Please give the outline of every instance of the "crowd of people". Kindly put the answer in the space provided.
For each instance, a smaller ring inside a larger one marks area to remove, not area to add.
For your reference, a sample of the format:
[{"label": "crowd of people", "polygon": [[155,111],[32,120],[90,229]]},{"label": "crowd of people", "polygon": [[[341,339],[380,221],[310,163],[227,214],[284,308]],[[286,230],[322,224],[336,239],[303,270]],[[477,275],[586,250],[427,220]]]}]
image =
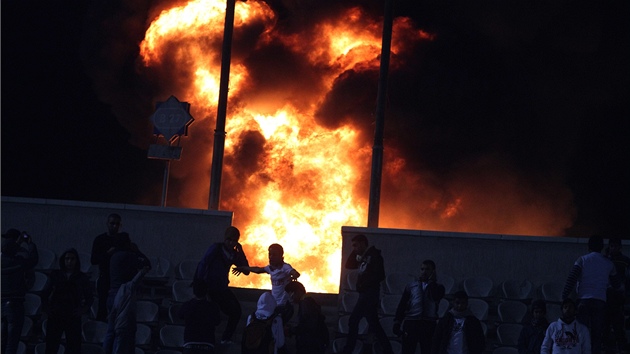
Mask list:
[{"label": "crowd of people", "polygon": [[[241,304],[229,286],[229,275],[270,274],[271,290],[262,294],[253,313],[247,314],[240,345],[243,354],[271,353],[322,354],[330,351],[330,338],[321,307],[298,280],[300,273],[284,260],[284,249],[279,243],[268,246],[269,265],[251,267],[239,241],[241,232],[231,225],[225,231],[223,241],[210,245],[198,264],[191,286],[194,297],[182,305],[178,314],[185,324],[182,352],[186,354],[208,354],[218,352],[217,348],[234,345],[232,339],[242,316]],[[103,345],[105,353],[135,353],[136,303],[141,281],[151,267],[149,260],[125,232],[120,232],[122,220],[119,214],[110,214],[107,219],[107,232],[97,236],[93,242],[91,262],[99,271],[95,286],[82,271],[78,251],[71,247],[59,256],[59,268],[50,272],[47,285],[41,295],[47,318],[46,353],[57,353],[64,334],[66,354],[81,353],[82,334],[81,327],[82,319],[97,298],[96,320],[107,322],[107,332]],[[629,290],[630,259],[621,253],[621,239],[611,238],[604,253],[604,238],[594,235],[588,242],[589,252],[576,260],[564,286],[560,319],[547,319],[546,302],[539,299],[532,302],[527,322],[523,326],[518,342],[518,354],[591,354],[628,352],[624,312]],[[392,331],[400,340],[403,353],[415,353],[419,346],[421,354],[480,354],[487,349],[486,338],[481,323],[468,308],[468,293],[460,290],[449,296],[450,308],[441,318],[438,314],[439,303],[446,296],[444,287],[437,279],[436,263],[428,258],[419,265],[419,277],[405,286],[395,313]],[[369,326],[369,332],[383,353],[393,353],[391,343],[379,320],[381,285],[385,278],[384,260],[380,250],[369,243],[366,236],[359,234],[352,238],[352,252],[343,264],[346,269],[357,271],[356,288],[358,298],[349,316],[348,330],[342,353],[354,353],[359,336],[359,323],[364,317]],[[24,300],[38,257],[37,246],[27,232],[11,229],[2,235],[2,353],[16,354],[24,319]],[[215,332],[221,321],[220,311],[228,317],[219,341],[215,341]]]}]

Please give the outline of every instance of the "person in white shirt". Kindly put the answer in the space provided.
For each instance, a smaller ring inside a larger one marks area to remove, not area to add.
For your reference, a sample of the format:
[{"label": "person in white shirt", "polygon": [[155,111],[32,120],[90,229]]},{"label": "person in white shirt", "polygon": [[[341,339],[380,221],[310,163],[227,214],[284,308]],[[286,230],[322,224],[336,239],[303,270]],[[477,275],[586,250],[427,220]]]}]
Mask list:
[{"label": "person in white shirt", "polygon": [[263,267],[249,266],[234,267],[232,272],[242,272],[249,271],[258,274],[266,273],[270,275],[271,283],[272,284],[271,293],[276,301],[277,305],[275,312],[281,315],[284,323],[287,323],[293,315],[294,311],[293,306],[290,304],[289,297],[285,290],[285,286],[299,277],[300,273],[293,268],[290,264],[284,262],[284,251],[282,246],[278,244],[273,244],[268,247],[269,260],[269,264]]},{"label": "person in white shirt", "polygon": [[546,334],[541,347],[541,354],[591,354],[591,341],[589,332],[587,327],[576,320],[576,306],[573,300],[567,298],[562,303],[562,316],[556,321],[551,323],[547,329]]}]

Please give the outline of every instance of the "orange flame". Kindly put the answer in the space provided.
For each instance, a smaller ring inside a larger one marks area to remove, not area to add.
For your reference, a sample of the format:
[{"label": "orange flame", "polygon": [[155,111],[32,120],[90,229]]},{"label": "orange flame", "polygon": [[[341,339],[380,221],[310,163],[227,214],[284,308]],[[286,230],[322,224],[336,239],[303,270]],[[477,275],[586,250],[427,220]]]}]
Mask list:
[{"label": "orange flame", "polygon": [[[234,210],[235,224],[241,229],[243,246],[252,265],[261,266],[268,264],[267,246],[278,242],[285,248],[285,260],[302,274],[300,279],[311,292],[338,292],[341,257],[340,229],[344,225],[364,225],[367,218],[367,189],[371,155],[370,141],[358,127],[340,122],[335,128],[323,127],[316,119],[317,109],[340,76],[347,72],[378,71],[382,28],[379,19],[372,19],[359,8],[342,10],[333,18],[322,19],[297,31],[278,31],[275,15],[264,1],[236,2],[235,39],[238,45],[238,31],[256,26],[259,34],[249,51],[273,44],[305,60],[302,64],[312,69],[310,85],[303,85],[297,77],[291,85],[258,90],[246,54],[232,56],[222,189],[229,185],[230,195],[222,194],[222,209]],[[140,46],[140,54],[144,65],[171,77],[176,96],[190,103],[196,122],[188,141],[182,141],[186,151],[179,167],[172,170],[186,184],[179,196],[180,203],[188,207],[206,207],[212,143],[201,127],[213,127],[219,89],[220,51],[226,2],[218,0],[192,0],[162,12],[152,21]],[[484,228],[470,212],[482,192],[471,193],[460,185],[452,184],[445,194],[426,187],[431,176],[417,176],[408,172],[405,159],[390,148],[384,168],[384,187],[390,190],[389,200],[382,200],[381,226],[388,227],[463,229],[465,225]],[[539,216],[538,210],[551,210],[558,206],[551,202],[534,204],[524,218],[506,218],[504,224],[493,229],[541,232],[563,226],[567,219],[553,220],[553,212],[541,217],[538,228],[530,221]],[[391,67],[401,66],[400,55],[419,42],[433,39],[434,35],[415,29],[409,19],[397,18],[394,22]],[[230,278],[232,286],[270,288],[268,276],[251,275]],[[504,191],[521,185],[517,179],[509,184],[502,181]],[[506,204],[520,202],[517,197],[503,198]],[[409,205],[411,210],[402,211],[400,205]],[[192,153],[202,154],[194,158],[185,158]],[[449,220],[458,220],[459,224],[448,224]]]}]

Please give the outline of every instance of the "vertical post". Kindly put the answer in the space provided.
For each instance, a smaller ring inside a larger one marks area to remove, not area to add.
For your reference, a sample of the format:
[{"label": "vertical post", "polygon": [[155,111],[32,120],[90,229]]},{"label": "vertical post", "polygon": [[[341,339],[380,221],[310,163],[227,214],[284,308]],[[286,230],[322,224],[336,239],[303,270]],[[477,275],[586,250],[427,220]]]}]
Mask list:
[{"label": "vertical post", "polygon": [[225,139],[226,134],[225,129],[230,70],[232,37],[234,24],[235,4],[236,0],[227,0],[224,27],[224,33],[222,49],[221,74],[220,79],[220,87],[217,112],[217,118],[214,136],[213,155],[210,180],[209,201],[208,209],[213,210],[218,210],[220,201],[220,192]]},{"label": "vertical post", "polygon": [[165,161],[165,166],[164,170],[163,183],[162,193],[161,206],[164,207],[166,202],[168,183],[169,179],[170,167],[170,159],[169,159]]},{"label": "vertical post", "polygon": [[384,119],[385,103],[390,54],[393,20],[393,0],[385,0],[384,21],[383,27],[381,56],[379,82],[378,87],[376,115],[375,133],[372,157],[368,216],[368,227],[378,227],[379,222],[380,200],[383,158],[383,141]]}]

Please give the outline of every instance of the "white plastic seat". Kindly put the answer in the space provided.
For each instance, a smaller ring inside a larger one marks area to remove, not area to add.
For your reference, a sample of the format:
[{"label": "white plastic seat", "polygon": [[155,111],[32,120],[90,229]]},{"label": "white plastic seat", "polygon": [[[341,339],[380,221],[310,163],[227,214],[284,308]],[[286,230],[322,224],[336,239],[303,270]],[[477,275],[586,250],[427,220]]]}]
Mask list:
[{"label": "white plastic seat", "polygon": [[483,276],[479,276],[475,277],[471,277],[464,279],[463,284],[465,290],[469,297],[478,298],[485,298],[489,296],[494,284],[490,278]]},{"label": "white plastic seat", "polygon": [[192,289],[190,280],[178,280],[173,282],[172,286],[172,290],[173,300],[177,302],[185,302],[193,298],[194,294]]},{"label": "white plastic seat", "polygon": [[502,289],[503,296],[505,299],[516,300],[525,300],[530,298],[530,294],[534,285],[530,281],[526,280],[520,282],[511,280],[503,282],[501,287]]},{"label": "white plastic seat", "polygon": [[199,262],[196,260],[184,260],[179,263],[179,264],[177,268],[177,275],[178,279],[188,280],[192,280],[193,279],[196,272],[197,266]]},{"label": "white plastic seat", "polygon": [[342,294],[341,299],[341,308],[342,312],[346,312],[347,313],[352,312],[357,302],[359,295],[359,293],[351,291],[347,291]]},{"label": "white plastic seat", "polygon": [[394,316],[395,314],[401,298],[401,295],[397,294],[385,294],[381,299],[381,309],[384,315],[389,316]]},{"label": "white plastic seat", "polygon": [[24,312],[25,316],[31,316],[31,317],[40,315],[42,301],[40,296],[36,294],[32,293],[26,293],[25,295],[24,308]]},{"label": "white plastic seat", "polygon": [[[339,316],[338,327],[338,329],[339,333],[346,334],[350,333],[349,332],[349,326],[348,324],[350,315]],[[368,329],[368,325],[367,321],[364,316],[360,321],[359,324],[358,334],[361,335],[366,334]]]},{"label": "white plastic seat", "polygon": [[439,303],[438,306],[438,317],[440,318],[444,317],[444,316],[447,312],[449,310],[450,304],[448,300],[444,298],[442,298]]},{"label": "white plastic seat", "polygon": [[18,354],[25,354],[26,352],[27,347],[25,343],[19,340],[18,345],[16,352]]},{"label": "white plastic seat", "polygon": [[35,271],[34,274],[34,281],[32,286],[29,290],[29,292],[38,294],[45,290],[49,278],[47,274],[44,273],[39,271]]},{"label": "white plastic seat", "polygon": [[156,303],[149,301],[136,301],[136,318],[137,322],[154,322],[158,320],[159,307]]},{"label": "white plastic seat", "polygon": [[527,306],[523,302],[517,301],[504,301],[499,304],[497,308],[498,314],[501,322],[514,323],[521,323],[528,310]]},{"label": "white plastic seat", "polygon": [[386,275],[385,279],[385,283],[387,288],[387,292],[391,294],[403,294],[406,285],[410,283],[416,279],[413,275],[405,273],[396,272]]},{"label": "white plastic seat", "polygon": [[502,345],[512,346],[516,346],[518,343],[518,339],[521,332],[523,326],[519,324],[500,324],[497,328],[497,337]]},{"label": "white plastic seat", "polygon": [[35,270],[50,270],[55,268],[55,264],[56,256],[55,252],[49,249],[41,247],[38,247],[38,262],[36,266],[35,265]]},{"label": "white plastic seat", "polygon": [[85,343],[93,343],[102,344],[104,340],[107,330],[108,324],[104,322],[92,320],[88,320],[82,324],[82,330],[83,338]]},{"label": "white plastic seat", "polygon": [[346,288],[353,291],[356,291],[356,285],[359,273],[358,270],[348,270],[346,274]]},{"label": "white plastic seat", "polygon": [[553,282],[550,282],[542,284],[541,289],[542,294],[543,298],[546,302],[555,302],[559,303],[562,302],[562,293],[565,285],[559,283]]},{"label": "white plastic seat", "polygon": [[182,303],[174,303],[169,306],[168,311],[168,316],[170,324],[183,325],[185,324],[185,321],[179,317],[179,311],[182,307]]},{"label": "white plastic seat", "polygon": [[394,317],[390,316],[386,317],[384,317],[379,319],[380,324],[387,336],[387,337],[391,338],[395,338],[397,337],[393,332]]},{"label": "white plastic seat", "polygon": [[489,304],[485,301],[481,299],[477,299],[473,298],[468,300],[468,307],[471,312],[481,321],[485,321],[487,318],[489,310]]},{"label": "white plastic seat", "polygon": [[91,255],[90,253],[82,252],[78,252],[80,264],[81,266],[81,271],[87,274],[90,274],[93,268],[92,269],[91,259]]},{"label": "white plastic seat", "polygon": [[438,283],[443,285],[445,288],[445,294],[452,294],[454,290],[455,280],[452,276],[445,274],[440,274],[438,277]]},{"label": "white plastic seat", "polygon": [[[335,353],[342,353],[344,347],[346,343],[346,338],[337,338],[333,340],[332,345],[332,352]],[[355,347],[352,353],[353,354],[358,354],[362,353],[363,349],[363,342],[357,339]]]},{"label": "white plastic seat", "polygon": [[168,277],[169,272],[171,267],[171,263],[168,259],[161,257],[154,257],[150,258],[151,266],[151,270],[144,276],[147,278],[159,278]]},{"label": "white plastic seat", "polygon": [[136,346],[135,349],[135,353],[133,354],[145,354],[145,351],[142,349]]},{"label": "white plastic seat", "polygon": [[[48,324],[48,318],[45,318],[42,322],[41,328],[42,326],[42,332],[45,338],[47,332]],[[62,334],[62,335],[61,339],[65,339],[65,330]]]},{"label": "white plastic seat", "polygon": [[26,316],[24,316],[24,321],[21,333],[21,338],[26,338],[30,337],[32,328],[33,326],[33,321],[30,317]]},{"label": "white plastic seat", "polygon": [[136,324],[136,329],[135,344],[140,346],[145,345],[149,345],[151,342],[151,329],[148,325],[140,323]]},{"label": "white plastic seat", "polygon": [[173,348],[181,348],[184,343],[184,326],[172,325],[166,325],[161,328],[159,332],[161,345],[164,347]]}]

